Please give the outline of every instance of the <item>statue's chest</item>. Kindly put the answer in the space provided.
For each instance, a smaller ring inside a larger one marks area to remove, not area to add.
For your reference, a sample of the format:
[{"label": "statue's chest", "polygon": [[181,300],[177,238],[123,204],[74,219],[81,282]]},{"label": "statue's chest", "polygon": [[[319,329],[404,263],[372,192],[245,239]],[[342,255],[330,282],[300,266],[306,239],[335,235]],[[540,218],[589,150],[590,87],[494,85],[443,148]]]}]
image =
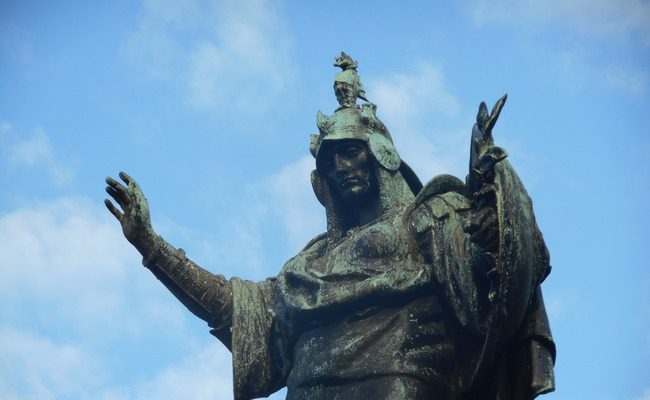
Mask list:
[{"label": "statue's chest", "polygon": [[350,231],[343,241],[320,258],[312,261],[311,270],[320,274],[333,276],[344,275],[357,275],[360,279],[388,271],[394,268],[403,267],[405,262],[413,262],[419,252],[414,246],[409,234],[404,225],[400,216],[362,228]]}]

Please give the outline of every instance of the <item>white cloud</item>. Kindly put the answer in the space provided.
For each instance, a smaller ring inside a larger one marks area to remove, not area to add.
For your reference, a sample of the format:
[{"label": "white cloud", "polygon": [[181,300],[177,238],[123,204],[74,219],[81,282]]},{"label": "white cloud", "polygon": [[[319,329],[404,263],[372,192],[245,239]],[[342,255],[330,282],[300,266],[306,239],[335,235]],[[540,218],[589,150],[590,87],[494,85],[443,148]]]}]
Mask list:
[{"label": "white cloud", "polygon": [[375,100],[379,107],[382,115],[401,126],[405,125],[415,117],[424,113],[430,113],[441,114],[445,117],[453,117],[457,115],[460,109],[458,101],[452,93],[447,89],[444,79],[443,69],[425,63],[416,66],[415,72],[411,74],[397,73],[379,80],[371,80],[368,86],[372,87]]},{"label": "white cloud", "polygon": [[467,160],[467,148],[472,124],[471,120],[459,120],[461,106],[457,98],[446,86],[443,68],[424,63],[418,66],[412,74],[397,73],[378,79],[370,80],[368,86],[374,95],[374,100],[378,106],[378,116],[387,126],[403,159],[408,163],[425,182],[436,174],[451,173],[464,178]]},{"label": "white cloud", "polygon": [[7,166],[14,169],[19,168],[43,169],[49,177],[52,184],[56,186],[64,186],[70,184],[74,178],[74,171],[56,154],[48,136],[42,128],[37,128],[32,131],[28,137],[21,137],[19,132],[15,131],[10,124],[6,122],[2,124],[2,135],[0,138],[6,147],[3,151],[7,156],[6,160]]},{"label": "white cloud", "polygon": [[628,70],[620,68],[616,70],[608,70],[604,72],[605,80],[612,87],[620,89],[632,95],[638,95],[646,91],[648,83],[648,75],[646,71],[632,70]]},{"label": "white cloud", "polygon": [[2,122],[0,125],[0,138],[2,138],[5,136],[10,134],[12,130],[12,127],[10,123],[6,122]]},{"label": "white cloud", "polygon": [[155,378],[142,384],[134,390],[133,400],[167,400],[186,399],[209,400],[233,398],[231,356],[221,343],[216,343],[188,357],[177,365],[170,366],[159,372]]},{"label": "white cloud", "polygon": [[[97,262],[102,266],[92,272],[101,274],[111,269],[111,273],[118,271],[118,275],[123,273],[124,258],[121,254],[126,247],[118,244],[113,238],[120,234],[116,224],[110,224],[109,219],[94,215],[98,211],[86,201],[67,198],[62,198],[50,203],[43,203],[13,211],[0,217],[0,243],[3,255],[17,263],[16,268],[3,268],[2,293],[12,293],[20,291],[14,286],[21,286],[41,292],[55,289],[47,288],[56,276],[87,272],[88,261]],[[106,280],[106,276],[92,279]],[[118,266],[117,270],[107,266]],[[72,285],[63,289],[72,289]]]},{"label": "white cloud", "polygon": [[625,37],[636,34],[640,35],[647,45],[650,45],[650,3],[643,0],[550,0],[546,1],[526,0],[466,0],[464,5],[476,23],[481,25],[503,24],[537,28],[557,24],[567,29],[586,35],[596,35],[601,36],[616,35]]},{"label": "white cloud", "polygon": [[[135,340],[147,335],[146,329],[165,329],[168,335],[179,337],[186,333],[185,321],[186,315],[182,307],[161,289],[153,276],[140,265],[140,256],[123,237],[118,224],[101,204],[93,204],[86,200],[63,198],[54,201],[23,208],[0,216],[0,253],[4,259],[0,272],[0,303],[5,322],[25,326],[46,327],[54,335],[71,335],[90,345],[104,345],[126,334]],[[99,337],[97,331],[104,332]]]},{"label": "white cloud", "polygon": [[281,94],[291,82],[295,69],[290,58],[291,40],[285,24],[278,15],[273,5],[265,0],[234,1],[228,0],[213,2],[198,0],[186,0],[181,2],[166,1],[162,2],[146,1],[138,30],[131,36],[126,46],[126,50],[131,59],[145,70],[150,78],[177,81],[188,102],[195,107],[216,111],[225,105],[258,110],[269,104]]},{"label": "white cloud", "polygon": [[31,33],[13,24],[7,22],[0,24],[0,52],[5,60],[10,60],[20,64],[23,68],[27,68],[29,73],[30,66],[34,63],[35,59],[32,42],[34,35]]},{"label": "white cloud", "polygon": [[[113,289],[121,285],[125,278],[127,255],[132,256],[115,224],[110,224],[107,218],[97,218],[94,210],[86,203],[64,198],[54,202],[17,210],[12,213],[0,216],[0,252],[7,263],[1,270],[0,297],[5,301],[40,302],[44,305],[57,303],[56,316],[70,315],[65,320],[78,319],[75,323],[96,324],[107,315],[112,315],[120,305],[119,294]],[[97,315],[100,308],[103,316]]]},{"label": "white cloud", "polygon": [[[606,46],[627,49],[635,57],[650,48],[650,2],[643,0],[550,0],[546,1],[524,0],[465,0],[463,5],[477,26],[505,26],[513,28],[520,32],[531,32],[537,35],[562,33],[562,38],[573,37],[579,40],[565,41],[545,56],[544,69],[557,69],[560,74],[570,74],[569,85],[586,85],[590,86],[604,84],[614,89],[635,96],[647,91],[649,76],[644,64],[636,62],[631,58],[619,57],[611,58]],[[604,61],[594,59],[594,54],[604,58],[607,67],[602,66]],[[572,43],[567,49],[561,49],[568,43]]]},{"label": "white cloud", "polygon": [[317,200],[312,189],[310,175],[315,166],[314,159],[310,156],[305,156],[299,160],[286,166],[279,172],[271,176],[264,185],[271,201],[270,207],[282,221],[284,229],[287,231],[289,248],[296,252],[303,248],[309,240],[325,230],[326,226],[324,209]]},{"label": "white cloud", "polygon": [[3,399],[37,400],[60,399],[147,400],[151,399],[162,400],[188,399],[207,400],[232,398],[232,371],[230,354],[224,346],[217,342],[186,357],[175,364],[160,367],[150,379],[139,381],[128,387],[123,386],[113,387],[110,379],[111,367],[102,359],[105,355],[88,353],[80,347],[70,343],[56,343],[49,338],[36,335],[34,333],[5,327],[0,329],[0,394]]},{"label": "white cloud", "polygon": [[188,21],[202,21],[201,15],[196,8],[196,2],[192,0],[166,1],[143,0],[143,10],[139,20],[138,29],[129,36],[124,49],[127,56],[145,71],[149,79],[168,79],[173,71],[172,67],[183,55],[179,41],[173,36],[192,29]]},{"label": "white cloud", "polygon": [[19,164],[25,164],[31,166],[38,164],[44,160],[52,157],[52,149],[49,140],[41,128],[37,128],[34,132],[33,136],[31,139],[21,142],[14,146],[10,159],[10,161]]},{"label": "white cloud", "polygon": [[[49,203],[42,203],[0,215],[0,252],[3,262],[0,272],[0,311],[3,323],[0,328],[0,397],[10,399],[149,399],[195,398],[196,399],[231,398],[230,356],[227,350],[213,338],[209,347],[197,346],[196,331],[188,326],[187,321],[194,318],[139,263],[140,258],[123,237],[118,224],[102,205],[79,199],[62,198]],[[114,387],[114,380],[125,368],[138,370],[127,380],[122,380],[119,387]],[[164,350],[166,364],[154,365],[138,357],[161,359],[154,352]],[[144,354],[129,354],[130,350],[144,347]],[[173,355],[188,350],[189,356],[179,358]],[[175,347],[155,348],[170,343]],[[199,334],[208,337],[207,329]]]},{"label": "white cloud", "polygon": [[650,400],[650,388],[646,388],[642,396],[637,398],[634,399],[636,400]]},{"label": "white cloud", "polygon": [[276,172],[265,176],[247,186],[237,208],[232,210],[232,218],[221,221],[221,232],[216,236],[194,233],[195,239],[190,240],[201,258],[214,264],[214,272],[221,273],[227,276],[235,275],[246,279],[259,280],[276,275],[287,258],[299,251],[315,236],[325,230],[325,211],[317,200],[311,187],[310,174],[314,166],[314,160],[308,155],[296,161],[289,163]]},{"label": "white cloud", "polygon": [[5,327],[0,329],[0,364],[2,372],[0,376],[0,397],[5,399],[40,400],[67,398],[88,398],[88,394],[98,387],[104,378],[105,366],[98,360],[90,356],[78,347],[70,344],[57,344],[47,338],[39,337],[30,332]]}]

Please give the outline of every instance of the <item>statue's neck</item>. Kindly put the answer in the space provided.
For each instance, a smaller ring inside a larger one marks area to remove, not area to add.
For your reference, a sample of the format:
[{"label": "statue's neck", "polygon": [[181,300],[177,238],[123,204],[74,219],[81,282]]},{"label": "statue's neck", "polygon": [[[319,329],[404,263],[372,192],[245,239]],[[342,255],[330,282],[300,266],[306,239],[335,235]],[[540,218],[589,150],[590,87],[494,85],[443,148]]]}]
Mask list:
[{"label": "statue's neck", "polygon": [[358,204],[353,205],[349,205],[351,213],[349,214],[351,218],[351,225],[348,229],[365,225],[370,223],[382,217],[383,211],[379,196],[372,196],[370,199],[366,199]]}]

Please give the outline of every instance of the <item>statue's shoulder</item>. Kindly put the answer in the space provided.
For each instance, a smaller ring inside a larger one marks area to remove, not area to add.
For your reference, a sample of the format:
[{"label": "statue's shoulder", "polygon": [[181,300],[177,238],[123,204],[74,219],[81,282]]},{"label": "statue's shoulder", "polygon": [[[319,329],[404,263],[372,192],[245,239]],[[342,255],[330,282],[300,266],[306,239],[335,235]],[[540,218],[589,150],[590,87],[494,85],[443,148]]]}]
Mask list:
[{"label": "statue's shoulder", "polygon": [[446,219],[451,212],[461,212],[471,209],[471,201],[467,194],[467,187],[461,180],[454,176],[445,174],[436,176],[427,183],[417,195],[411,207],[411,219],[416,232],[428,230],[433,219],[440,220]]},{"label": "statue's shoulder", "polygon": [[435,202],[435,198],[450,202],[450,206],[461,209],[465,208],[469,205],[470,201],[465,183],[458,178],[454,176],[446,174],[442,174],[431,179],[421,190],[416,197],[413,203],[415,208],[424,203]]},{"label": "statue's shoulder", "polygon": [[326,240],[328,236],[327,232],[319,234],[315,237],[305,245],[305,246],[301,251],[301,253],[308,251],[313,250],[322,246],[325,246],[327,241]]}]

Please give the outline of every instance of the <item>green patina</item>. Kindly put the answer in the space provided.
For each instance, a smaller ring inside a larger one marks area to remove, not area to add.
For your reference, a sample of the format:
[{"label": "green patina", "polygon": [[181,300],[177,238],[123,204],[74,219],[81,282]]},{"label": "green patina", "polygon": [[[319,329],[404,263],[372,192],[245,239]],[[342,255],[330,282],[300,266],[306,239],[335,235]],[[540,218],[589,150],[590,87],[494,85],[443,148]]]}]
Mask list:
[{"label": "green patina", "polygon": [[[286,385],[289,399],[456,399],[529,400],[554,389],[553,366],[556,354],[539,286],[550,271],[549,257],[525,188],[508,162],[506,151],[494,145],[492,131],[507,97],[499,100],[490,114],[482,102],[472,134],[468,177],[464,182],[450,175],[439,175],[424,186],[398,153],[387,127],[377,118],[377,107],[368,101],[357,71],[358,64],[343,52],[334,65],[343,69],[335,77],[334,91],[340,105],[331,116],[317,115],[318,134],[311,137],[310,150],[317,164],[311,176],[314,192],[327,213],[327,229],[284,265],[276,277],[262,282],[223,278],[199,267],[154,232],[150,221],[147,201],[136,182],[125,174],[120,174],[127,187],[108,177],[107,190],[119,207],[106,200],[109,209],[122,225],[125,236],[143,254],[145,264],[191,312],[208,322],[212,332],[233,354],[235,399],[265,397]],[[357,106],[357,98],[367,102]]]}]

